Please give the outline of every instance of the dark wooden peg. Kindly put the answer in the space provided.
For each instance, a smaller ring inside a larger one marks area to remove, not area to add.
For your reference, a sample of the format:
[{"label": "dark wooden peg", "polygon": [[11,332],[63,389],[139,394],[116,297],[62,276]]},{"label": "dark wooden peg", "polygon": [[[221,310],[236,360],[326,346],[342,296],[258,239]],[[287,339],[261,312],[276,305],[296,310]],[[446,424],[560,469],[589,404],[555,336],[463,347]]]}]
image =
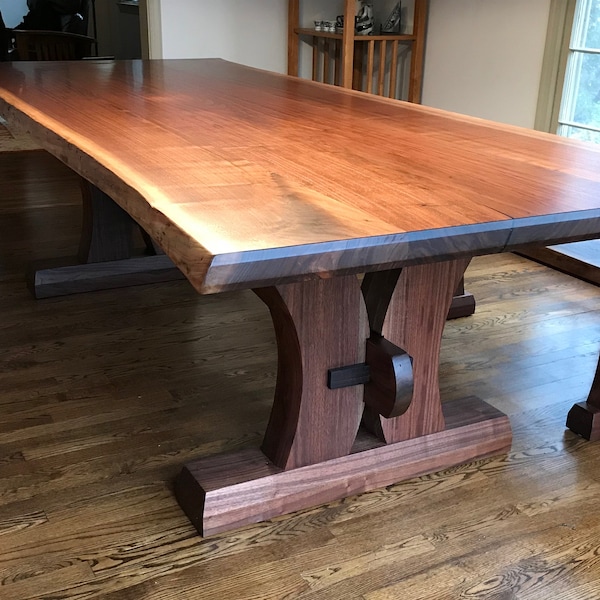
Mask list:
[{"label": "dark wooden peg", "polygon": [[367,383],[370,379],[370,367],[364,363],[352,365],[331,369],[328,370],[327,388],[331,389],[336,389],[358,385]]},{"label": "dark wooden peg", "polygon": [[371,371],[370,381],[365,386],[364,403],[385,418],[396,417],[406,412],[412,400],[414,384],[413,379],[412,359],[406,352],[381,336],[373,335],[367,340],[366,361]]}]

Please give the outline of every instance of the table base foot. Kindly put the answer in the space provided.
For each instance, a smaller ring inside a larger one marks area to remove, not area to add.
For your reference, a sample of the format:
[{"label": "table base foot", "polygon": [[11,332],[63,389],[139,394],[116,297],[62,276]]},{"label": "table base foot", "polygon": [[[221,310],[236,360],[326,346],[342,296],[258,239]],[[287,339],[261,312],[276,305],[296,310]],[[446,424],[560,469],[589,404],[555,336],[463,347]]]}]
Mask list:
[{"label": "table base foot", "polygon": [[600,408],[594,406],[584,401],[574,404],[570,410],[567,417],[566,427],[575,433],[590,441],[596,441],[600,439]]},{"label": "table base foot", "polygon": [[208,536],[274,517],[386,486],[406,479],[446,468],[478,458],[507,452],[511,446],[512,434],[508,417],[496,409],[475,397],[468,398],[444,405],[444,415],[447,426],[444,431],[389,445],[383,444],[373,437],[360,434],[350,455],[316,464],[285,471],[275,466],[257,449],[206,457],[185,465],[176,482],[175,491],[179,504],[201,535]]},{"label": "table base foot", "polygon": [[66,264],[64,260],[31,265],[27,278],[29,288],[36,298],[46,298],[78,293],[183,279],[184,275],[178,270],[166,255],[156,255],[131,258],[121,260],[79,264]]},{"label": "table base foot", "polygon": [[475,313],[476,303],[474,295],[470,293],[464,293],[462,294],[458,294],[453,297],[447,319],[452,319],[469,316]]}]

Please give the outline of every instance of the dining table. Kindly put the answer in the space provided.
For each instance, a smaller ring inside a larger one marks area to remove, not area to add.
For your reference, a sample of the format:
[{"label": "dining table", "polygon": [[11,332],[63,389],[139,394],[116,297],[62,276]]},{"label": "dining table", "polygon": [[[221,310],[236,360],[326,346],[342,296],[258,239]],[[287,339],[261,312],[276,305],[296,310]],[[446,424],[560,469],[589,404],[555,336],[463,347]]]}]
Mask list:
[{"label": "dining table", "polygon": [[[148,284],[144,271],[173,272],[188,279],[200,295],[252,289],[271,313],[277,347],[277,373],[272,408],[261,446],[202,456],[183,465],[174,485],[176,499],[201,535],[207,536],[357,494],[475,459],[509,451],[512,433],[508,417],[483,399],[470,395],[447,403],[440,397],[439,360],[444,324],[472,257],[600,238],[600,148],[548,134],[213,59],[170,60],[18,62],[0,64],[0,115],[15,129],[27,133],[91,185],[93,200],[86,203],[86,252],[104,255],[85,263],[110,278],[128,268]],[[591,440],[600,437],[600,366],[588,396],[569,411],[567,427]],[[138,226],[151,256],[132,258],[120,244]],[[79,264],[49,274],[68,286],[87,276]],[[219,402],[218,395],[201,401]]]}]

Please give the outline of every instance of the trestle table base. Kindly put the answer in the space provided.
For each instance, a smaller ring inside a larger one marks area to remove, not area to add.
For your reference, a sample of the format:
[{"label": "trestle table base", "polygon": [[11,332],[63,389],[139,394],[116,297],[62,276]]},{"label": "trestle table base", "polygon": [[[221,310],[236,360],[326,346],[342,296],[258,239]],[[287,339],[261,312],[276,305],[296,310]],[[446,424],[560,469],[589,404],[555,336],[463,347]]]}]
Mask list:
[{"label": "trestle table base", "polygon": [[308,466],[287,470],[276,467],[258,448],[206,457],[186,464],[176,482],[175,493],[182,508],[201,536],[209,536],[299,510],[305,509],[393,484],[409,478],[437,471],[479,458],[507,452],[510,448],[512,436],[508,416],[473,396],[462,400],[444,404],[446,430],[401,442],[385,445],[374,437],[361,431],[350,455]]}]

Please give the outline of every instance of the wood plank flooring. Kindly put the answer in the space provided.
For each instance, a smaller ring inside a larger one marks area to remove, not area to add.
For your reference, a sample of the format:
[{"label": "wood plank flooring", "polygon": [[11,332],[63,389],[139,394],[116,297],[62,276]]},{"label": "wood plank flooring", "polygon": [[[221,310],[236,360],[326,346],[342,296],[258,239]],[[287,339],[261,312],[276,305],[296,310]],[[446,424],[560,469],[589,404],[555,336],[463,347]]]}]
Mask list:
[{"label": "wood plank flooring", "polygon": [[15,151],[32,150],[40,149],[39,144],[32,139],[28,134],[14,131],[9,131],[6,126],[6,123],[2,117],[0,117],[0,151],[3,152]]},{"label": "wood plank flooring", "polygon": [[477,258],[467,272],[466,285],[479,302],[475,316],[447,323],[442,350],[442,398],[449,400],[474,393],[511,415],[515,440],[511,454],[476,462],[212,538],[201,540],[178,507],[172,493],[172,481],[184,461],[219,451],[258,445],[265,428],[276,374],[274,337],[267,310],[251,292],[199,297],[185,281],[37,301],[31,298],[23,281],[27,262],[33,259],[76,253],[80,214],[78,182],[68,170],[43,152],[14,152],[0,157],[0,599],[155,600],[194,599],[485,600],[597,600],[600,594],[600,520],[596,514],[600,489],[600,443],[590,444],[564,430],[567,409],[587,396],[600,348],[600,289],[515,255]]}]

